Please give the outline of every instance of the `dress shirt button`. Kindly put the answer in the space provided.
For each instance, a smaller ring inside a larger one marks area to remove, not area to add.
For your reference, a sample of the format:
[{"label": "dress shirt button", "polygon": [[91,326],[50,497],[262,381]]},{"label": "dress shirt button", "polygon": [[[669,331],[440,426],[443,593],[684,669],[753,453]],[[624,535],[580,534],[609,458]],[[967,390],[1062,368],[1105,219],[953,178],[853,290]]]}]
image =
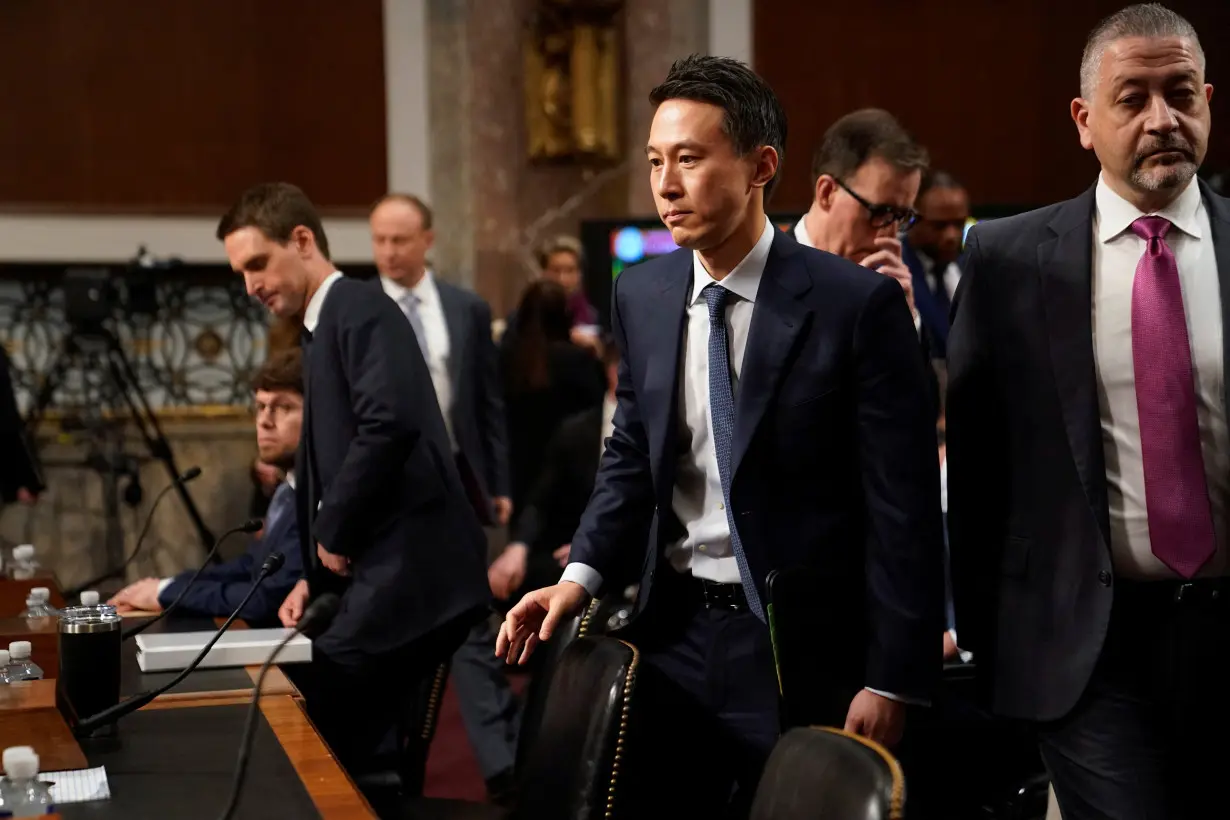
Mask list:
[{"label": "dress shirt button", "polygon": [[1099,572],[1098,579],[1103,585],[1109,587],[1111,584],[1112,578],[1111,574],[1107,571],[1104,570]]},{"label": "dress shirt button", "polygon": [[719,502],[718,507],[719,510],[724,510],[725,506],[723,502]]},{"label": "dress shirt button", "polygon": [[702,552],[702,553],[707,551],[707,547],[702,544],[698,546],[698,551]]}]

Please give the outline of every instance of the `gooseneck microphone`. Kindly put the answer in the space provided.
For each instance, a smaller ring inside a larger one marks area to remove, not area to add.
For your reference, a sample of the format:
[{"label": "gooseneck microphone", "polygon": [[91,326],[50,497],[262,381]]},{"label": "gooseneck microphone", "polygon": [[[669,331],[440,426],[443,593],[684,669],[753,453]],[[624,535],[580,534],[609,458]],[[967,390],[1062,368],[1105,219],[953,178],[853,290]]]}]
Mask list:
[{"label": "gooseneck microphone", "polygon": [[172,489],[191,481],[200,476],[203,470],[198,466],[193,466],[177,477],[160,491],[155,498],[148,513],[132,553],[125,559],[121,565],[108,571],[101,575],[64,592],[65,597],[74,597],[84,590],[94,587],[103,582],[122,575],[139,554],[144,540],[147,534],[155,512],[161,502]]},{"label": "gooseneck microphone", "polygon": [[87,736],[101,726],[114,722],[147,704],[157,697],[180,683],[199,665],[228,628],[237,618],[252,596],[268,576],[280,569],[285,560],[283,554],[274,552],[267,557],[257,577],[243,599],[200,652],[177,676],[167,683],[155,689],[138,694],[116,705],[81,720],[73,729],[77,734]]},{"label": "gooseneck microphone", "polygon": [[302,634],[314,639],[326,630],[340,609],[340,598],[332,593],[326,593],[309,604],[296,626],[275,648],[262,666],[257,677],[240,745],[240,749],[230,795],[220,820],[231,820],[238,805],[245,777],[259,711],[258,706],[262,693],[265,676],[285,646],[297,635]]},{"label": "gooseneck microphone", "polygon": [[122,636],[122,640],[126,640],[142,632],[163,619],[180,604],[188,591],[197,580],[206,567],[210,564],[222,543],[230,536],[237,533],[254,533],[260,530],[263,525],[260,519],[250,519],[238,527],[226,531],[215,543],[203,561],[174,600],[156,616],[149,620],[138,624],[125,631]]}]

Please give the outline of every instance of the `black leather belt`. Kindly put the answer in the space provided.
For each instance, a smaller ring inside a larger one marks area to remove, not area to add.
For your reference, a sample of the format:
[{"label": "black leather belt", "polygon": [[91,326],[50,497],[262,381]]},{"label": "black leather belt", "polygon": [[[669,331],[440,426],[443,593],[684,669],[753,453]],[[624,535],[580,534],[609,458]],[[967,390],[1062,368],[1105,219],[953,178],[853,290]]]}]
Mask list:
[{"label": "black leather belt", "polygon": [[1118,581],[1118,594],[1132,603],[1154,605],[1221,605],[1230,604],[1230,578],[1217,578],[1195,579],[1191,581],[1135,581],[1123,579]]},{"label": "black leather belt", "polygon": [[747,599],[741,584],[734,584],[718,583],[706,580],[692,578],[693,585],[706,609],[721,609],[739,612],[748,611]]}]

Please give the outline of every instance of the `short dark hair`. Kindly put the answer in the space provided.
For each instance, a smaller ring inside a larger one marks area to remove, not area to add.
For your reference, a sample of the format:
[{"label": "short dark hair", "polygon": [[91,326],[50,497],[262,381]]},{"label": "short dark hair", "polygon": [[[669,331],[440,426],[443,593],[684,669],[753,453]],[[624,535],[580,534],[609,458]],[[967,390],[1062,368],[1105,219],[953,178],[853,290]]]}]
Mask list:
[{"label": "short dark hair", "polygon": [[421,226],[424,231],[432,229],[434,219],[433,210],[420,198],[414,194],[394,193],[385,194],[373,204],[369,212],[369,216],[382,205],[388,202],[400,202],[414,207],[419,213],[421,220]]},{"label": "short dark hair", "polygon": [[1203,72],[1206,66],[1205,56],[1196,31],[1186,18],[1158,3],[1144,3],[1128,6],[1102,19],[1088,35],[1082,55],[1080,71],[1080,95],[1085,98],[1092,97],[1105,48],[1116,40],[1135,37],[1151,38],[1168,37],[1177,37],[1190,40],[1195,50],[1199,68]]},{"label": "short dark hair", "polygon": [[683,99],[712,104],[724,109],[723,131],[731,140],[737,154],[741,157],[762,146],[772,146],[780,158],[776,174],[765,186],[765,201],[769,199],[782,173],[787,135],[787,120],[785,112],[771,87],[745,64],[735,59],[694,54],[673,62],[666,79],[650,92],[649,100],[656,107],[671,99]]},{"label": "short dark hair", "polygon": [[963,190],[964,186],[951,173],[941,170],[927,170],[923,175],[917,199],[921,201],[922,197],[931,190]]},{"label": "short dark hair", "polygon": [[295,228],[301,226],[308,228],[313,234],[317,246],[324,257],[330,259],[328,243],[320,217],[311,201],[299,187],[283,182],[258,184],[246,190],[239,199],[221,218],[215,236],[220,240],[243,228],[255,227],[271,240],[283,245],[288,243]]},{"label": "short dark hair", "polygon": [[813,154],[811,177],[813,191],[819,178],[825,174],[839,180],[847,179],[873,157],[879,157],[900,170],[909,171],[918,170],[926,172],[929,162],[928,153],[889,112],[881,109],[869,108],[855,111],[840,118],[827,131]]},{"label": "short dark hair", "polygon": [[541,244],[537,250],[537,260],[540,268],[545,269],[550,260],[551,256],[557,253],[571,253],[576,259],[578,266],[583,268],[585,264],[584,248],[580,241],[571,235],[558,235],[550,238]]},{"label": "short dark hair", "polygon": [[299,346],[282,350],[271,354],[252,380],[252,390],[257,391],[283,391],[296,393],[300,395],[304,394],[303,379],[302,354]]}]

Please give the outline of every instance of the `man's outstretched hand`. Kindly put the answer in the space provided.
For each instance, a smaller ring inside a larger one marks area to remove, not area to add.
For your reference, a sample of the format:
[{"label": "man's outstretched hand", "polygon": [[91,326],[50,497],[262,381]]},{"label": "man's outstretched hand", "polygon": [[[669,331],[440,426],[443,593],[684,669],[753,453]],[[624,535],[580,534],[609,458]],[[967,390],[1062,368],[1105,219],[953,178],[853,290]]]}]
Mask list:
[{"label": "man's outstretched hand", "polygon": [[495,652],[498,657],[504,657],[509,664],[525,664],[537,644],[548,640],[563,619],[580,611],[588,594],[581,585],[571,582],[562,582],[553,586],[535,590],[527,594],[510,610],[501,626],[497,639]]}]

